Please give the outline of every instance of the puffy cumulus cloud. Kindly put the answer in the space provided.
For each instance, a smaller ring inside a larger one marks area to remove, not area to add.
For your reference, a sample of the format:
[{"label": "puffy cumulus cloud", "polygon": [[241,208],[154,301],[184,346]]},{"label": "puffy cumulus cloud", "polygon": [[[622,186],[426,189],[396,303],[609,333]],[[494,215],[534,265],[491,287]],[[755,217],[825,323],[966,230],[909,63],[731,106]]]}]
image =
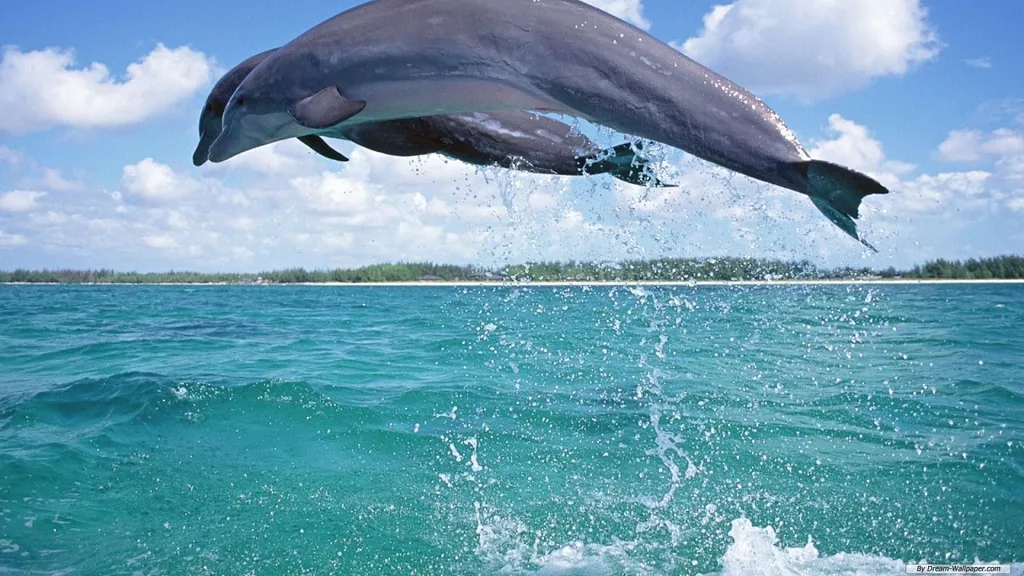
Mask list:
[{"label": "puffy cumulus cloud", "polygon": [[254,172],[270,176],[295,174],[305,171],[311,171],[322,165],[323,159],[302,144],[296,138],[283,141],[279,141],[247,151],[233,158],[227,162],[216,164],[209,163],[204,165],[203,169],[213,174],[242,171]]},{"label": "puffy cumulus cloud", "polygon": [[46,192],[20,190],[3,193],[0,193],[0,211],[11,212],[26,212],[34,210],[39,206],[37,200],[46,195]]},{"label": "puffy cumulus cloud", "polygon": [[[823,139],[811,140],[808,150],[813,157],[830,160],[870,174],[889,188],[891,194],[868,196],[862,204],[859,228],[883,253],[873,258],[908,263],[930,258],[976,256],[970,250],[1006,251],[1005,234],[992,232],[1005,224],[992,221],[1007,209],[1024,208],[1002,178],[986,170],[918,174],[915,165],[889,159],[882,145],[865,126],[839,115],[832,115]],[[851,262],[867,257],[863,249],[826,220],[805,197],[790,191],[763,184],[687,156],[678,167],[680,188],[649,190],[620,186],[615,193],[620,207],[639,220],[651,222],[653,228],[687,227],[671,240],[695,246],[697,253],[772,256],[818,260],[831,263]],[[883,266],[869,259],[865,264]],[[981,238],[976,245],[968,242]]]},{"label": "puffy cumulus cloud", "polygon": [[706,15],[699,34],[684,41],[679,48],[690,57],[758,93],[792,95],[807,101],[821,99],[862,87],[877,77],[904,75],[914,67],[935,57],[940,52],[940,43],[919,0],[814,0],[736,0],[732,3],[716,6]]},{"label": "puffy cumulus cloud", "polygon": [[988,185],[992,177],[992,173],[977,170],[966,172],[950,172],[933,175],[922,175],[905,183],[898,191],[901,195],[899,202],[893,203],[906,212],[927,213],[938,213],[951,212],[956,210],[986,208],[992,202],[1001,198],[1001,193],[990,197],[985,196],[990,192]]},{"label": "puffy cumulus cloud", "polygon": [[994,177],[990,171],[978,170],[909,176],[915,169],[914,165],[888,159],[880,142],[873,138],[868,128],[834,113],[829,120],[830,139],[812,142],[809,152],[812,156],[846,165],[871,175],[890,189],[890,194],[883,198],[868,197],[864,205],[873,204],[897,214],[952,214],[959,210],[995,209],[1006,194],[993,184]]},{"label": "puffy cumulus cloud", "polygon": [[169,166],[157,162],[151,158],[147,158],[137,163],[123,167],[122,182],[127,191],[146,200],[157,202],[176,201],[188,196],[201,186],[198,182],[186,176],[178,174]]},{"label": "puffy cumulus cloud", "polygon": [[947,138],[939,147],[936,154],[940,159],[950,162],[956,162],[980,164],[990,164],[993,175],[990,186],[998,191],[1003,198],[1005,207],[1012,212],[1024,212],[1024,132],[1010,128],[1000,128],[987,133],[980,130],[955,130],[950,132]]},{"label": "puffy cumulus cloud", "polygon": [[902,162],[887,160],[883,145],[871,136],[867,127],[845,118],[837,113],[829,116],[827,134],[833,138],[822,140],[812,140],[809,152],[813,157],[838,163],[863,172],[872,173],[884,184],[891,184],[897,180],[892,177],[905,174],[913,170],[915,165]]},{"label": "puffy cumulus cloud", "polygon": [[583,0],[587,3],[607,12],[644,30],[649,30],[651,23],[643,14],[643,9],[642,0]]},{"label": "puffy cumulus cloud", "polygon": [[[864,200],[860,225],[864,234],[884,252],[875,257],[827,221],[803,195],[753,180],[658,145],[646,148],[663,178],[680,186],[647,190],[602,176],[584,178],[554,177],[471,166],[436,155],[400,159],[357,148],[343,165],[318,158],[268,169],[238,166],[200,170],[178,168],[148,159],[126,166],[120,190],[54,191],[30,213],[0,213],[0,228],[9,236],[21,236],[25,253],[37,249],[66,259],[49,264],[133,269],[260,270],[289,267],[345,267],[385,261],[420,260],[485,264],[560,259],[615,261],[630,258],[725,255],[809,259],[829,265],[906,266],[927,258],[978,256],[969,240],[978,237],[977,231],[1003,230],[992,219],[1024,208],[994,171],[976,170],[920,174],[914,166],[892,160],[867,127],[835,114],[818,140],[810,140],[812,154],[863,170],[885,183],[893,193]],[[1006,234],[996,233],[998,250],[1014,249]]]},{"label": "puffy cumulus cloud", "polygon": [[[204,170],[202,177],[148,158],[124,167],[120,190],[113,191],[92,187],[84,191],[55,193],[54,200],[21,217],[6,219],[0,211],[0,229],[23,236],[29,248],[65,258],[59,265],[149,269],[249,270],[295,266],[350,266],[390,260],[422,260],[468,262],[494,261],[506,253],[514,260],[532,250],[535,257],[557,243],[559,254],[567,255],[581,244],[580,235],[587,233],[586,224],[573,217],[564,218],[564,179],[472,167],[437,156],[410,159],[385,156],[357,149],[348,165],[321,160],[268,171],[233,167],[214,178],[215,170]],[[522,217],[520,226],[512,226],[510,210]],[[571,222],[572,226],[548,226],[554,222]]]},{"label": "puffy cumulus cloud", "polygon": [[46,195],[45,192],[30,190],[16,190],[12,191],[0,193],[0,212],[17,213],[34,211],[40,207],[38,200]]},{"label": "puffy cumulus cloud", "polygon": [[178,241],[173,236],[166,234],[151,234],[143,237],[143,240],[147,246],[159,249],[176,249],[180,247]]},{"label": "puffy cumulus cloud", "polygon": [[984,133],[978,130],[954,130],[949,132],[946,140],[939,145],[936,155],[939,159],[950,162],[975,162],[981,159],[980,149]]},{"label": "puffy cumulus cloud", "polygon": [[946,140],[939,145],[936,155],[939,159],[949,162],[976,163],[989,161],[993,162],[999,175],[1008,180],[1019,181],[1024,179],[1024,132],[1008,128],[1000,128],[988,133],[978,130],[968,129],[950,131]]},{"label": "puffy cumulus cloud", "polygon": [[215,66],[207,56],[186,46],[171,49],[159,43],[148,55],[128,66],[123,79],[115,78],[104,64],[94,62],[86,67],[76,67],[73,51],[53,48],[24,52],[12,47],[4,48],[0,63],[0,107],[4,112],[0,117],[0,131],[18,134],[40,131],[53,126],[68,126],[76,128],[110,128],[138,123],[168,110],[211,80]]}]

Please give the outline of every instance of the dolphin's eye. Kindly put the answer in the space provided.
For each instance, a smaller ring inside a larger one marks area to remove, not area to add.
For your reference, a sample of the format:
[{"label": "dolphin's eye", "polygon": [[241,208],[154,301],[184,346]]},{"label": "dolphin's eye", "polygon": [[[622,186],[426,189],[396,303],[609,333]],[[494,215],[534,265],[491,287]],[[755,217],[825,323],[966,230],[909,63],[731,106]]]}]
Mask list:
[{"label": "dolphin's eye", "polygon": [[240,96],[236,99],[236,105],[241,106],[245,105],[244,104],[244,98]]}]

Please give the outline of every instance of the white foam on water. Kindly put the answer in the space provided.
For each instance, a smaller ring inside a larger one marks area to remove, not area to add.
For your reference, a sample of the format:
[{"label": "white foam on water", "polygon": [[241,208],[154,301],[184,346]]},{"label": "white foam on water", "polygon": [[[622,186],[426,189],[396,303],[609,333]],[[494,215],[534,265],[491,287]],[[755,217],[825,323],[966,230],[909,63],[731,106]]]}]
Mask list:
[{"label": "white foam on water", "polygon": [[463,444],[470,446],[473,452],[471,454],[469,463],[473,471],[478,473],[484,470],[478,461],[478,440],[475,438],[470,438],[464,441]]},{"label": "white foam on water", "polygon": [[476,533],[478,538],[477,557],[484,565],[488,574],[535,576],[610,576],[622,574],[657,574],[632,558],[631,554],[637,545],[632,542],[616,542],[610,545],[592,544],[575,541],[561,547],[552,547],[544,536],[543,530],[532,530],[519,519],[498,514],[493,508],[475,501]]},{"label": "white foam on water", "polygon": [[[720,562],[723,569],[713,575],[718,576],[887,576],[906,573],[907,561],[869,554],[840,552],[832,556],[822,556],[814,545],[813,538],[809,536],[807,544],[801,547],[782,548],[772,527],[755,527],[747,518],[738,518],[731,522],[730,536],[733,540]],[[1013,563],[1012,573],[1019,573],[1024,568],[1024,564]],[[975,564],[993,563],[977,559],[967,563]],[[932,564],[949,562],[932,560]],[[909,563],[916,564],[917,560],[911,559]],[[922,559],[919,563],[928,563]]]},{"label": "white foam on water", "polygon": [[641,299],[641,303],[647,303],[643,300],[652,294],[644,288],[640,286],[627,286],[627,290],[632,294],[637,297]]},{"label": "white foam on water", "polygon": [[855,553],[840,553],[834,556],[822,557],[814,545],[811,537],[805,546],[788,548],[780,547],[775,530],[771,527],[755,527],[748,519],[740,518],[732,521],[729,534],[733,541],[720,561],[722,567],[721,576],[816,576],[825,574],[836,576],[887,576],[904,573],[906,564],[900,561],[880,556]]},{"label": "white foam on water", "polygon": [[[627,566],[637,564],[631,560],[629,553],[636,545],[629,543],[622,543],[611,545],[597,545],[574,542],[569,545],[534,559],[539,567],[531,573],[541,576],[596,575],[610,575],[619,574]],[[646,570],[642,572],[629,572],[643,574],[651,573]]]},{"label": "white foam on water", "polygon": [[[650,552],[664,552],[666,546],[642,541],[616,541],[610,544],[598,544],[575,541],[560,547],[542,549],[543,534],[534,531],[517,519],[497,516],[477,502],[476,509],[478,543],[477,557],[485,563],[490,573],[509,575],[570,576],[640,575],[645,576],[692,575],[707,576],[891,576],[905,573],[907,561],[863,553],[841,552],[831,556],[822,556],[810,536],[804,546],[787,547],[781,546],[773,527],[755,527],[749,519],[739,518],[732,521],[729,534],[732,542],[718,562],[719,566],[714,572],[698,572],[693,560],[685,560],[686,552],[680,549],[673,566],[653,566],[642,558]],[[1019,574],[1024,568],[1023,563],[1012,563],[1012,573]],[[973,560],[973,564],[992,563],[982,560]]]},{"label": "white foam on water", "polygon": [[453,420],[457,419],[457,413],[458,407],[454,405],[449,412],[445,413],[435,413],[433,414],[435,418],[449,418]]},{"label": "white foam on water", "polygon": [[454,444],[455,443],[449,443],[450,454],[451,453],[453,457],[455,457],[456,461],[460,462],[464,459],[462,456]]}]

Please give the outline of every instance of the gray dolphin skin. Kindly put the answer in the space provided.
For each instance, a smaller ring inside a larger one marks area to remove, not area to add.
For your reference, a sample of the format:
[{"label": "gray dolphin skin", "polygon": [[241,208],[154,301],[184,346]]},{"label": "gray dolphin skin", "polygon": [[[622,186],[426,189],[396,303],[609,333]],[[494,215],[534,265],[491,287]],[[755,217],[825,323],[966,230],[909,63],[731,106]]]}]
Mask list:
[{"label": "gray dolphin skin", "polygon": [[644,186],[668,186],[649,173],[647,159],[637,154],[643,148],[638,144],[626,143],[604,150],[568,125],[550,118],[519,111],[496,111],[485,113],[442,115],[352,125],[338,130],[339,135],[371,150],[395,156],[413,156],[435,152],[473,165],[494,165],[527,172],[558,175],[607,174],[629,183]]},{"label": "gray dolphin skin", "polygon": [[268,57],[242,81],[224,112],[222,133],[209,150],[213,163],[273,141],[369,122],[435,115],[515,110],[565,113],[649,140],[658,141],[747,176],[805,194],[833,222],[861,243],[854,220],[865,195],[889,193],[884,186],[867,176],[835,164],[811,158],[776,113],[754,95],[636,27],[578,0],[374,0],[346,11],[306,31]]},{"label": "gray dolphin skin", "polygon": [[[247,59],[228,72],[216,83],[206,101],[200,116],[199,128],[200,140],[193,155],[193,164],[198,167],[205,163],[209,158],[209,150],[211,145],[222,132],[222,116],[230,96],[242,81],[255,66],[264,60],[274,50],[269,50]],[[335,151],[320,138],[313,135],[298,137],[306,145],[321,155],[339,161],[347,161],[347,158]]]},{"label": "gray dolphin skin", "polygon": [[[535,173],[560,175],[609,174],[628,183],[644,186],[666,186],[647,171],[648,160],[636,154],[639,145],[624,144],[604,151],[587,137],[575,132],[569,125],[546,117],[519,111],[500,111],[493,113],[422,117],[362,124],[322,133],[329,137],[349,140],[374,151],[395,156],[412,156],[436,153],[474,165],[493,165]],[[222,129],[221,116],[232,94],[248,73],[272,53],[273,49],[250,57],[226,73],[212,88],[200,116],[200,140],[193,155],[193,164],[201,167],[209,158],[209,148]],[[308,135],[298,139],[319,154],[335,161],[349,161],[318,136]]]}]

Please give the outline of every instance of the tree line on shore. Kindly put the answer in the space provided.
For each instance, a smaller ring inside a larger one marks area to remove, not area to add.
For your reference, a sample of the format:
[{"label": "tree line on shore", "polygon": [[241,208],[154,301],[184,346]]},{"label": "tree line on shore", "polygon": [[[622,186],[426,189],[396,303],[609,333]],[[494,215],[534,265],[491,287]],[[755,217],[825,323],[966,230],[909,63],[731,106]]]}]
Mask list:
[{"label": "tree line on shore", "polygon": [[1024,279],[1024,256],[998,256],[964,261],[939,259],[907,270],[859,268],[822,269],[809,262],[746,258],[704,258],[637,260],[613,263],[575,262],[538,262],[491,268],[429,263],[387,263],[351,269],[313,270],[294,268],[256,273],[204,273],[181,271],[157,273],[120,272],[109,269],[87,270],[28,270],[0,271],[0,283],[112,284],[158,284],[163,283],[206,284],[210,283],[241,284],[351,283],[489,281],[730,281],[757,280],[828,280],[873,278],[938,279]]}]

